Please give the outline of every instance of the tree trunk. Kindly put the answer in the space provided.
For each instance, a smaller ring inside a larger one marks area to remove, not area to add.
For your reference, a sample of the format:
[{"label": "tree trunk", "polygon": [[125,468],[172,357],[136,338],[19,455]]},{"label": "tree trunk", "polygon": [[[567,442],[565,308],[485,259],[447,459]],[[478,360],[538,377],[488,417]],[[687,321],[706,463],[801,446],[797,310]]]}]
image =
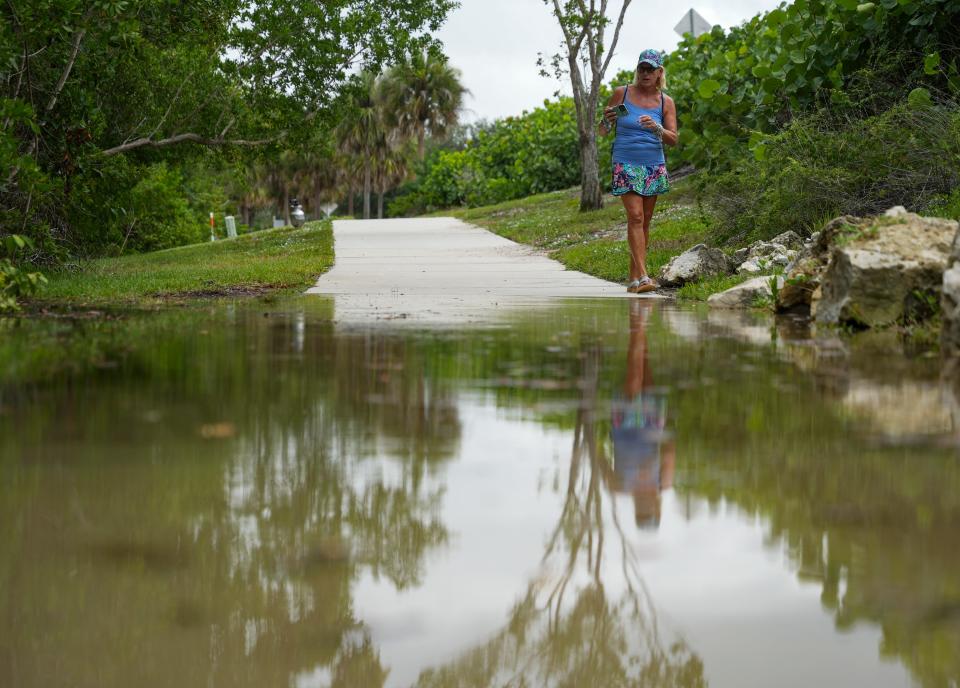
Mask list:
[{"label": "tree trunk", "polygon": [[286,226],[291,226],[289,202],[289,188],[285,183],[284,187],[283,198],[283,207],[282,211]]},{"label": "tree trunk", "polygon": [[383,210],[384,194],[384,190],[382,186],[378,191],[378,195],[377,214],[378,219],[383,219]]},{"label": "tree trunk", "polygon": [[421,129],[418,133],[418,159],[422,161],[425,155],[425,130]]},{"label": "tree trunk", "polygon": [[[597,210],[603,207],[603,196],[599,176],[596,132],[591,127],[580,133],[581,190],[580,211],[586,211]],[[593,122],[587,121],[588,128]]]},{"label": "tree trunk", "polygon": [[370,219],[371,209],[371,171],[369,163],[365,165],[364,172],[363,208],[363,219]]},{"label": "tree trunk", "polygon": [[352,184],[348,188],[348,217],[353,218],[354,214],[354,190]]},{"label": "tree trunk", "polygon": [[[604,49],[604,28],[609,21],[606,16],[607,0],[603,0],[598,9],[592,0],[588,10],[583,2],[553,0],[553,14],[558,20],[563,33],[570,78],[577,117],[581,168],[581,211],[598,210],[604,205],[599,179],[596,125],[600,86],[615,51],[623,25],[625,14],[632,0],[623,0],[617,21],[612,41],[608,49]],[[588,79],[586,83],[580,65],[582,60]]]},{"label": "tree trunk", "polygon": [[319,220],[323,218],[323,212],[321,209],[321,193],[319,189],[317,189],[314,194],[312,211],[314,220]]}]

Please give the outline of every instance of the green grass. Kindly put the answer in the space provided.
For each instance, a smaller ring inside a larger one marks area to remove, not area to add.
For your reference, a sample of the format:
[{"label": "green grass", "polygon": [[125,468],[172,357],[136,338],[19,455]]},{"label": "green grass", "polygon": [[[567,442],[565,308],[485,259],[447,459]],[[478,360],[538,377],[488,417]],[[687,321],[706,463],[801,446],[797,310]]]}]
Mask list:
[{"label": "green grass", "polygon": [[[440,214],[451,215],[486,228],[506,238],[544,250],[568,268],[616,282],[627,281],[630,256],[626,241],[626,217],[621,201],[607,196],[602,210],[582,214],[579,210],[579,189],[574,188],[534,196],[485,207],[448,211]],[[676,182],[671,193],[660,197],[652,222],[647,262],[648,270],[653,276],[674,256],[705,239],[709,228],[709,219],[697,206],[689,179]]]},{"label": "green grass", "polygon": [[287,288],[305,288],[332,266],[334,260],[332,226],[329,221],[309,223],[299,230],[289,227],[253,233],[230,239],[123,257],[98,259],[82,264],[76,270],[62,270],[48,275],[49,284],[32,304],[42,306],[53,304],[75,305],[147,305],[160,301],[256,294]]}]

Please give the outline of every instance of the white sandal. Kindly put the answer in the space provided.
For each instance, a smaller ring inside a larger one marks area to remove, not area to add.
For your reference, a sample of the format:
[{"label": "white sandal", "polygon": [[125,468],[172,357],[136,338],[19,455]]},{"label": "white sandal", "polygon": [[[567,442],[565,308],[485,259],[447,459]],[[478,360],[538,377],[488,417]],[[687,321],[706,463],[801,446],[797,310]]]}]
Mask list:
[{"label": "white sandal", "polygon": [[627,288],[628,293],[643,293],[653,291],[657,289],[659,285],[648,276],[645,276],[641,279],[632,281]]},{"label": "white sandal", "polygon": [[639,282],[640,282],[634,293],[644,293],[648,292],[655,291],[659,286],[653,279],[648,276],[644,276]]}]

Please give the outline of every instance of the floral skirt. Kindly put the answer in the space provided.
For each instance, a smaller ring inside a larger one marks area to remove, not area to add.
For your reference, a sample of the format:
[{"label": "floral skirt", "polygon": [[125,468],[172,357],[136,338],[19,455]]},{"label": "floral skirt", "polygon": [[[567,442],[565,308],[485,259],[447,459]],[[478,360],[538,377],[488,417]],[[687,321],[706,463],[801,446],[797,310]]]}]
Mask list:
[{"label": "floral skirt", "polygon": [[614,162],[613,167],[612,193],[616,196],[620,196],[632,191],[642,196],[655,196],[669,192],[670,188],[669,178],[665,164],[651,166]]}]

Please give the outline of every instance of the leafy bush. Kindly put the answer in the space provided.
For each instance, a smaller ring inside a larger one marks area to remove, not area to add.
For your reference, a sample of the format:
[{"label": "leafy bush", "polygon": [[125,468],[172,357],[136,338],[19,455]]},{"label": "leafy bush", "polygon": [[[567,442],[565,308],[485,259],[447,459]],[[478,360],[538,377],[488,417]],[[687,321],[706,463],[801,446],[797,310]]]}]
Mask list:
[{"label": "leafy bush", "polygon": [[669,87],[678,104],[684,159],[702,168],[725,169],[748,148],[761,147],[766,134],[774,134],[793,119],[824,106],[845,112],[850,107],[862,113],[864,104],[847,92],[863,74],[881,69],[884,80],[871,79],[871,84],[884,83],[874,102],[888,104],[891,92],[902,95],[916,84],[945,92],[960,91],[960,48],[954,39],[960,32],[960,4],[949,0],[885,0],[863,3],[859,0],[796,0],[725,32],[719,27],[695,39],[688,36],[666,62]]},{"label": "leafy bush", "polygon": [[960,109],[954,106],[917,106],[905,101],[876,116],[839,122],[830,120],[828,113],[794,120],[783,132],[767,140],[763,159],[743,158],[735,162],[732,170],[719,174],[706,175],[702,183],[706,199],[719,216],[714,239],[722,241],[768,238],[789,229],[806,234],[830,217],[843,214],[865,215],[878,213],[894,205],[903,205],[912,210],[927,210],[960,185]]},{"label": "leafy bush", "polygon": [[[420,166],[417,180],[403,188],[389,206],[388,214],[394,216],[433,210],[453,206],[481,206],[573,186],[579,182],[580,172],[575,110],[571,98],[562,98],[557,101],[546,101],[542,107],[517,117],[509,117],[482,128],[459,150],[434,150]],[[601,144],[601,177],[610,160],[610,140]]]},{"label": "leafy bush", "polygon": [[131,190],[125,223],[132,249],[136,251],[150,251],[199,242],[204,238],[204,227],[197,220],[182,192],[182,179],[178,173],[168,168],[166,164],[160,163],[146,169],[142,177]]},{"label": "leafy bush", "polygon": [[38,272],[31,272],[13,262],[23,250],[34,250],[34,243],[27,237],[15,234],[4,236],[2,244],[3,257],[0,257],[0,312],[9,312],[19,310],[18,299],[35,294],[47,281],[45,277]]},{"label": "leafy bush", "polygon": [[934,198],[928,210],[929,214],[936,216],[960,221],[960,187],[958,187],[949,194],[940,195]]},{"label": "leafy bush", "polygon": [[[233,168],[216,171],[206,157],[196,156],[175,166],[164,162],[137,164],[130,156],[104,158],[70,179],[70,190],[62,215],[67,219],[65,232],[55,237],[69,256],[90,257],[135,253],[199,242],[207,237],[207,217],[211,209],[219,214],[226,210],[226,194]],[[49,247],[42,253],[51,254]]]}]

